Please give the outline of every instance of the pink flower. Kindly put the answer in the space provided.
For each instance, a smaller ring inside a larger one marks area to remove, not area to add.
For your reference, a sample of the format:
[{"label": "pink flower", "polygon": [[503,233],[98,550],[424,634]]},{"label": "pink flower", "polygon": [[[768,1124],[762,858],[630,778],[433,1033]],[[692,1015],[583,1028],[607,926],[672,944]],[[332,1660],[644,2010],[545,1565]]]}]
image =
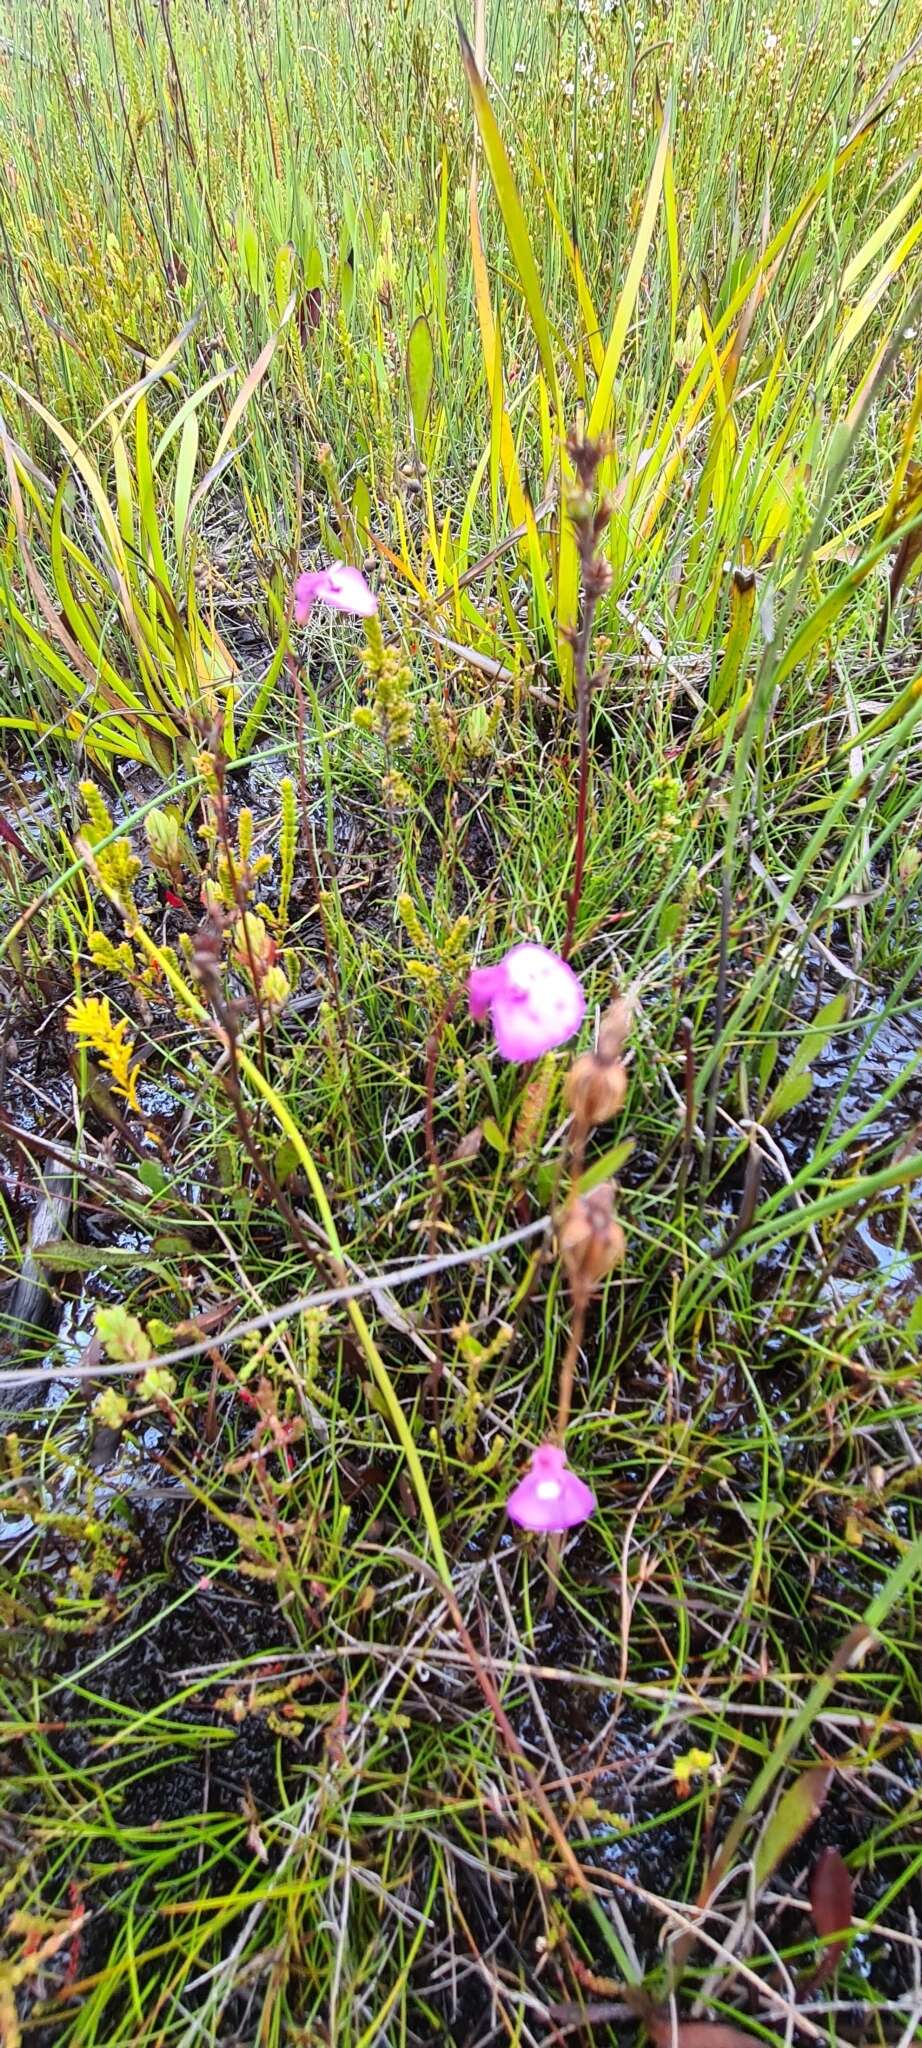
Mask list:
[{"label": "pink flower", "polygon": [[532,1531],[557,1532],[576,1527],[592,1515],[596,1507],[596,1500],[590,1488],[567,1467],[564,1450],[552,1444],[543,1444],[533,1453],[529,1470],[513,1490],[507,1501],[507,1514],[521,1527]]},{"label": "pink flower", "polygon": [[560,957],[540,945],[524,942],[512,948],[497,965],[472,970],[468,986],[471,1015],[477,1022],[491,1014],[497,1047],[503,1058],[519,1062],[532,1061],[572,1037],[579,1027],[586,1008],[582,987],[576,975]]},{"label": "pink flower", "polygon": [[295,584],[295,620],[301,625],[307,621],[313,604],[319,600],[334,610],[362,617],[369,617],[377,612],[377,600],[360,571],[349,564],[334,562],[324,569],[300,574]]}]

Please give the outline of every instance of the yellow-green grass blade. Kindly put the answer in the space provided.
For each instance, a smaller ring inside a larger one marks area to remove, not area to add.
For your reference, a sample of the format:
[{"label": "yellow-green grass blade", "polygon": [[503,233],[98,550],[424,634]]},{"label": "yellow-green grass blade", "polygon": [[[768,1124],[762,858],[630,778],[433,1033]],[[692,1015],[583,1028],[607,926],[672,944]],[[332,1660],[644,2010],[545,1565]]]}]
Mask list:
[{"label": "yellow-green grass blade", "polygon": [[562,412],[557,370],[540,279],[528,229],[511,166],[486,90],[478,70],[473,50],[459,20],[458,27],[462,56],[484,152],[534,331],[542,366],[559,420]]}]

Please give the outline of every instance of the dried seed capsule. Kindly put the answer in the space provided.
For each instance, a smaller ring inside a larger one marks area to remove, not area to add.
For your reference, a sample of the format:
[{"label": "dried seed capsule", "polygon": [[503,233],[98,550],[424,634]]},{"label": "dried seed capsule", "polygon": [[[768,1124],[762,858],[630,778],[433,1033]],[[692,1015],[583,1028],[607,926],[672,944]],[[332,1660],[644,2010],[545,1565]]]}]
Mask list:
[{"label": "dried seed capsule", "polygon": [[626,1070],[619,1060],[600,1058],[596,1053],[588,1052],[578,1057],[566,1076],[563,1090],[566,1104],[576,1123],[586,1131],[614,1117],[622,1108],[627,1090]]},{"label": "dried seed capsule", "polygon": [[575,1306],[584,1306],[605,1277],[624,1260],[626,1246],[623,1230],[614,1215],[615,1188],[613,1183],[607,1181],[584,1195],[575,1195],[570,1198],[560,1218],[558,1233],[560,1256],[566,1272]]}]

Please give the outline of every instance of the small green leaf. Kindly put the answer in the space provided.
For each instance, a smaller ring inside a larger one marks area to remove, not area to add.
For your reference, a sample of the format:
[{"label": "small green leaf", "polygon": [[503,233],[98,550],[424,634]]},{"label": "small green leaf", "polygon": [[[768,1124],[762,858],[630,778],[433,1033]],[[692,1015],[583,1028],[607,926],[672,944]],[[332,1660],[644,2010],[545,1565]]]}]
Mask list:
[{"label": "small green leaf", "polygon": [[297,1150],[290,1140],[286,1138],[280,1142],[275,1152],[274,1167],[275,1175],[280,1185],[284,1185],[296,1169],[299,1163]]},{"label": "small green leaf", "polygon": [[764,1110],[761,1121],[766,1125],[781,1118],[805,1100],[812,1090],[814,1077],[811,1070],[800,1073],[789,1071],[782,1077]]},{"label": "small green leaf", "polygon": [[113,1386],[107,1386],[97,1397],[93,1404],[93,1416],[107,1428],[117,1430],[122,1428],[128,1416],[129,1404],[128,1399]]},{"label": "small green leaf", "polygon": [[348,317],[354,307],[356,292],[354,247],[348,230],[344,229],[341,239],[340,260],[338,270],[338,282],[340,298],[344,314]]},{"label": "small green leaf", "polygon": [[709,692],[709,707],[714,714],[718,713],[728,701],[733,700],[751,632],[756,600],[756,582],[754,573],[748,565],[752,552],[751,547],[745,542],[746,559],[741,567],[734,571],[730,582],[728,630],[719,667]]},{"label": "small green leaf", "polygon": [[419,447],[431,405],[434,379],[434,353],[431,333],[427,319],[421,314],[414,322],[410,332],[407,348],[406,368],[415,443]]},{"label": "small green leaf", "polygon": [[96,1332],[108,1357],[115,1363],[143,1363],[152,1355],[150,1341],[139,1319],[120,1305],[97,1308],[95,1316]]},{"label": "small green leaf", "polygon": [[501,1158],[505,1156],[508,1150],[507,1140],[493,1117],[486,1117],[482,1122],[481,1127],[483,1138],[498,1154]]},{"label": "small green leaf", "polygon": [[174,1329],[159,1317],[150,1317],[147,1327],[147,1331],[151,1344],[157,1349],[166,1349],[173,1343],[175,1335]]},{"label": "small green leaf", "polygon": [[672,902],[664,905],[660,915],[658,926],[658,945],[663,947],[669,944],[681,926],[685,912],[681,903]]},{"label": "small green leaf", "polygon": [[163,1194],[169,1185],[168,1177],[159,1161],[151,1159],[142,1161],[138,1168],[138,1178],[154,1197]]},{"label": "small green leaf", "polygon": [[762,1119],[766,1124],[782,1116],[805,1099],[814,1084],[810,1064],[823,1050],[845,1014],[849,991],[843,989],[824,1006],[804,1032],[794,1055],[764,1110]]},{"label": "small green leaf", "polygon": [[579,1179],[576,1184],[579,1194],[588,1193],[604,1181],[616,1175],[630,1157],[635,1149],[635,1141],[629,1137],[620,1141],[607,1150]]},{"label": "small green leaf", "polygon": [[760,1057],[758,1075],[760,1096],[764,1093],[778,1057],[779,1047],[779,1040],[774,1036],[765,1043]]},{"label": "small green leaf", "polygon": [[355,527],[363,548],[368,549],[371,517],[371,500],[367,482],[363,474],[359,471],[356,476],[353,490],[351,510]]},{"label": "small green leaf", "polygon": [[822,1810],[833,1775],[829,1768],[817,1766],[805,1770],[786,1791],[767,1821],[757,1846],[755,1858],[755,1885],[759,1890],[788,1853],[796,1844]]},{"label": "small green leaf", "polygon": [[183,426],[177,458],[174,482],[174,540],[178,559],[182,559],[187,520],[199,445],[199,433],[197,412],[189,412]]},{"label": "small green leaf", "polygon": [[42,1268],[54,1272],[74,1273],[104,1269],[136,1266],[138,1262],[138,1251],[117,1247],[84,1246],[71,1239],[64,1238],[50,1244],[34,1246],[32,1255]]},{"label": "small green leaf", "polygon": [[140,1382],[138,1393],[147,1398],[169,1400],[176,1390],[176,1377],[167,1369],[153,1366],[147,1368]]},{"label": "small green leaf", "polygon": [[237,213],[236,230],[237,248],[242,261],[243,274],[250,290],[255,294],[259,294],[263,286],[263,269],[260,249],[255,227],[241,208]]},{"label": "small green leaf", "polygon": [[845,1015],[850,991],[843,989],[819,1010],[815,1018],[807,1028],[790,1070],[800,1069],[811,1063],[825,1047],[834,1031]]},{"label": "small green leaf", "polygon": [[296,256],[296,252],[292,243],[286,242],[279,247],[276,255],[274,269],[274,289],[276,316],[281,317],[282,312],[294,288]]}]

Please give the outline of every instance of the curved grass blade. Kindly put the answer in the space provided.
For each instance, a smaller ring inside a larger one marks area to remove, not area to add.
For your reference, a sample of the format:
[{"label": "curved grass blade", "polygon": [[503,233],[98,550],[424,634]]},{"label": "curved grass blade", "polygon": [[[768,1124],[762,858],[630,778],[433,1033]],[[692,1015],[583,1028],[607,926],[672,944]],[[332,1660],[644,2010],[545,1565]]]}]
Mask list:
[{"label": "curved grass blade", "polygon": [[434,349],[429,323],[424,314],[420,314],[413,323],[407,345],[406,370],[415,445],[420,446],[431,405],[434,381]]},{"label": "curved grass blade", "polygon": [[246,408],[270,366],[282,334],[290,319],[296,305],[296,297],[292,294],[279,322],[246,376],[230,408],[227,419],[218,440],[211,465],[194,492],[189,507],[189,515],[197,507],[221,472],[234,434]]},{"label": "curved grass blade", "polygon": [[543,370],[559,421],[561,417],[561,398],[549,327],[538,270],[523,210],[507,153],[466,32],[459,18],[457,23],[462,56],[484,151],[534,331]]},{"label": "curved grass blade", "polygon": [[669,102],[664,113],[654,164],[629,265],[617,306],[589,418],[588,437],[596,440],[608,430],[614,386],[627,334],[635,309],[662,193],[670,142],[671,106]]}]

